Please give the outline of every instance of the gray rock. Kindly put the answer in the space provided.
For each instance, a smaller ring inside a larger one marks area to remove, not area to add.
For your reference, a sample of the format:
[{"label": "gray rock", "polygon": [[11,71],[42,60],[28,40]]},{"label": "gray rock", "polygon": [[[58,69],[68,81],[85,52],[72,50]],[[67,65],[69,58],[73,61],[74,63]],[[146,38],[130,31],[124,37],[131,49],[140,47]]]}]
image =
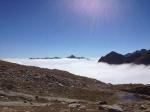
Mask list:
[{"label": "gray rock", "polygon": [[86,107],[83,105],[76,103],[71,103],[73,104],[69,104],[69,112],[86,112]]},{"label": "gray rock", "polygon": [[105,101],[100,101],[96,102],[96,105],[106,105],[108,103]]},{"label": "gray rock", "polygon": [[122,108],[120,106],[116,105],[101,105],[100,107],[99,105],[99,110],[101,110],[103,112],[123,112]]},{"label": "gray rock", "polygon": [[142,109],[146,109],[146,107],[142,104],[140,108]]},{"label": "gray rock", "polygon": [[69,104],[69,107],[72,108],[77,108],[81,107],[81,105],[76,103]]}]

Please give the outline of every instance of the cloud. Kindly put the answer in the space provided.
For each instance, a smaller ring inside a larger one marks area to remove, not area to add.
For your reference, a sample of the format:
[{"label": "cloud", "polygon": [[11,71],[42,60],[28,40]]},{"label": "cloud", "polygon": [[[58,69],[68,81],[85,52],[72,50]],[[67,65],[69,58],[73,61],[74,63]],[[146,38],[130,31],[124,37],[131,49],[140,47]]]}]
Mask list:
[{"label": "cloud", "polygon": [[35,66],[42,67],[42,68],[57,69],[68,71],[72,73],[77,75],[84,76],[92,78],[95,78],[99,80],[107,83],[118,84],[133,83],[137,83],[150,84],[150,66],[140,65],[127,64],[119,65],[111,65],[104,63],[97,63],[97,59],[85,60],[72,59],[68,59],[64,58],[65,59],[47,59],[45,60],[41,59],[37,60],[25,59],[3,59],[3,60],[11,62],[14,62],[19,64]]}]

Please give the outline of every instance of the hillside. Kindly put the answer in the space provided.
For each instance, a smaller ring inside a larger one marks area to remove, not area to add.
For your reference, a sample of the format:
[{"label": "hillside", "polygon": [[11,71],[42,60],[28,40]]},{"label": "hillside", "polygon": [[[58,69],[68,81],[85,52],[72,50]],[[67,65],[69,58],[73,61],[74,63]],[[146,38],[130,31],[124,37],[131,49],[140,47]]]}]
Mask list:
[{"label": "hillside", "polygon": [[[48,69],[44,69],[36,67],[30,66],[24,66],[7,62],[1,61],[0,62],[0,84],[1,88],[16,91],[34,94],[49,95],[57,96],[66,95],[72,90],[70,89],[78,90],[82,89],[93,90],[97,90],[97,88],[103,88],[107,86],[105,83],[98,81],[97,80],[79,76],[71,74],[71,73],[64,71],[54,69],[52,70]],[[75,96],[76,94],[72,95]]]},{"label": "hillside", "polygon": [[[121,85],[122,86],[116,85],[106,84],[97,80],[79,76],[72,74],[68,72],[54,69],[46,69],[30,66],[25,66],[17,64],[7,62],[3,61],[0,61],[0,112],[39,112],[43,111],[44,112],[97,112],[101,111],[108,112],[128,112],[132,110],[135,112],[142,109],[144,111],[142,112],[146,112],[150,109],[149,98],[145,93],[143,98],[137,93],[128,92],[127,90],[136,88],[138,86],[134,85],[130,86],[128,84],[128,89],[124,90],[125,86]],[[130,107],[131,103],[134,106]],[[145,85],[139,85],[143,87]],[[143,91],[148,91],[147,89]],[[140,105],[144,105],[144,110],[143,106]]]}]

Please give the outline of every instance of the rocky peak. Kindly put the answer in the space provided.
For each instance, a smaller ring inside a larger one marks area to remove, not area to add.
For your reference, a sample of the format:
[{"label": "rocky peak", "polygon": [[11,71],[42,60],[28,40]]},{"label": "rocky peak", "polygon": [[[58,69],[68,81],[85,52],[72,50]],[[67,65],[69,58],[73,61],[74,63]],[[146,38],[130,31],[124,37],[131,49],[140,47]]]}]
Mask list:
[{"label": "rocky peak", "polygon": [[71,55],[66,58],[76,58],[76,56],[72,55]]},{"label": "rocky peak", "polygon": [[109,53],[105,56],[100,58],[99,61],[100,62],[106,62],[110,64],[122,64],[124,60],[124,56],[120,54],[113,51]]},{"label": "rocky peak", "polygon": [[120,64],[127,63],[142,64],[149,65],[150,63],[150,50],[142,49],[140,50],[138,50],[132,53],[128,53],[124,55],[117,53],[113,51],[109,53],[105,56],[101,57],[98,62],[105,62],[109,64]]}]

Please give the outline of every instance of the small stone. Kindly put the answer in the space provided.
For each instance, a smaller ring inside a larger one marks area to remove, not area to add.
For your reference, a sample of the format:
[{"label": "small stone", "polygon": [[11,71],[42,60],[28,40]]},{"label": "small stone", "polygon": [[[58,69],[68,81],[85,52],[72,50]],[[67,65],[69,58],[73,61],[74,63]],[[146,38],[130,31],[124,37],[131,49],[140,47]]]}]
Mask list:
[{"label": "small stone", "polygon": [[100,101],[95,103],[98,105],[106,105],[108,103],[105,101]]},{"label": "small stone", "polygon": [[99,110],[106,112],[123,112],[122,108],[117,105],[101,105],[100,107],[99,105]]},{"label": "small stone", "polygon": [[24,103],[26,103],[28,102],[24,100]]},{"label": "small stone", "polygon": [[141,105],[141,109],[145,109],[147,108],[143,105]]},{"label": "small stone", "polygon": [[69,112],[86,112],[86,107],[83,105],[76,103],[72,104],[69,104]]},{"label": "small stone", "polygon": [[82,105],[75,103],[71,104],[69,104],[69,107],[72,108],[78,108]]},{"label": "small stone", "polygon": [[39,96],[35,96],[35,100],[39,100]]},{"label": "small stone", "polygon": [[61,104],[66,104],[66,102],[62,101]]}]

